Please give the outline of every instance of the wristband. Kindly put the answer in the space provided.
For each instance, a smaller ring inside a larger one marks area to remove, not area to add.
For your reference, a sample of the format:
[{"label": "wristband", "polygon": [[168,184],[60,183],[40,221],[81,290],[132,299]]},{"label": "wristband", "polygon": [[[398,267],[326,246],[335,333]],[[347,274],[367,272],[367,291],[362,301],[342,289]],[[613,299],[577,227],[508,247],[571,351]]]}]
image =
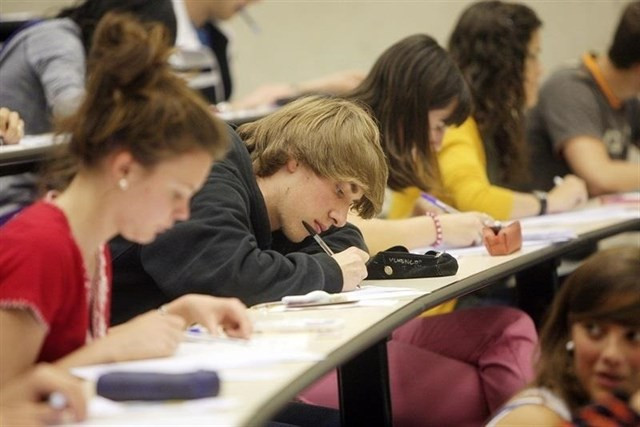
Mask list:
[{"label": "wristband", "polygon": [[548,196],[546,192],[542,191],[533,191],[533,193],[532,193],[537,199],[540,205],[540,209],[538,213],[539,216],[547,213],[548,203],[547,196]]},{"label": "wristband", "polygon": [[429,216],[433,220],[435,228],[436,234],[436,238],[432,246],[436,247],[440,246],[443,242],[443,231],[440,219],[436,213],[427,210],[426,215]]}]

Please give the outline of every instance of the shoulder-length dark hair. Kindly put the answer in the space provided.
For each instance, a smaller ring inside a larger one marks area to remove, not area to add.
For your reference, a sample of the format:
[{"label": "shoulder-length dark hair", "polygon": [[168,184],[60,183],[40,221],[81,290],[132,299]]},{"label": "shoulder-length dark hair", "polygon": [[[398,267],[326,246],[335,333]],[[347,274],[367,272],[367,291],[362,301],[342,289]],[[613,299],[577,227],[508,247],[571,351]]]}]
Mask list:
[{"label": "shoulder-length dark hair", "polygon": [[379,125],[382,145],[389,165],[388,187],[398,192],[414,185],[426,192],[441,183],[436,157],[429,141],[430,127],[428,116],[429,111],[448,107],[452,102],[456,102],[456,107],[448,120],[448,124],[460,124],[470,113],[470,96],[462,75],[447,53],[432,37],[420,33],[405,38],[388,48],[378,59],[365,79],[347,98],[364,103],[370,108]]},{"label": "shoulder-length dark hair", "polygon": [[575,376],[573,356],[566,348],[567,343],[571,338],[571,327],[574,322],[594,321],[611,322],[627,326],[640,327],[640,248],[635,247],[611,248],[601,251],[591,257],[568,278],[557,295],[541,331],[539,344],[540,348],[535,377],[533,383],[538,386],[548,387],[560,395],[568,405],[572,411],[589,402],[591,398]]},{"label": "shoulder-length dark hair", "polygon": [[474,116],[484,141],[494,141],[498,152],[502,176],[505,182],[516,182],[526,177],[527,167],[524,136],[524,111],[526,103],[524,88],[525,61],[528,54],[528,45],[534,32],[541,27],[542,23],[533,10],[526,5],[497,1],[484,1],[473,4],[465,10],[459,19],[449,41],[449,52],[460,67],[471,89],[475,108]]},{"label": "shoulder-length dark hair", "polygon": [[177,24],[171,0],[86,0],[79,4],[62,10],[57,17],[62,18],[66,17],[72,19],[80,28],[82,36],[82,41],[87,53],[91,46],[93,35],[101,18],[109,12],[129,13],[142,22],[158,22],[164,25],[168,32],[170,44],[174,45],[177,31]]}]

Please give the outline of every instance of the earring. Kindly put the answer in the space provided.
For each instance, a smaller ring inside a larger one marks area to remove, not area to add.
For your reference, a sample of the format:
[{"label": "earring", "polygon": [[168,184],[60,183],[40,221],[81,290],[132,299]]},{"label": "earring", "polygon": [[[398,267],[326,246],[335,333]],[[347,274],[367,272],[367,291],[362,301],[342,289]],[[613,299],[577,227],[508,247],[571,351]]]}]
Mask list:
[{"label": "earring", "polygon": [[121,190],[124,191],[128,189],[128,184],[129,186],[127,179],[124,177],[123,177],[118,180],[118,185]]},{"label": "earring", "polygon": [[565,347],[567,351],[568,352],[572,352],[574,350],[575,346],[574,342],[571,340],[570,340],[566,343]]}]

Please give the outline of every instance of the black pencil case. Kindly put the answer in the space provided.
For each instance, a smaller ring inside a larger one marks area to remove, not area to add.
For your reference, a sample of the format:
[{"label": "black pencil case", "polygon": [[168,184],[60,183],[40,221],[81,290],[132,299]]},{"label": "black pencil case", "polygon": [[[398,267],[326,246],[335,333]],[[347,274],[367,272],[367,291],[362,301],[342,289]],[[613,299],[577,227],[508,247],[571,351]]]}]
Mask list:
[{"label": "black pencil case", "polygon": [[173,374],[145,372],[131,372],[121,371],[104,374],[99,377],[97,384],[97,394],[106,398],[117,401],[137,400],[146,401],[181,400],[194,399],[217,396],[220,390],[220,381],[217,372],[202,370],[189,373]]},{"label": "black pencil case", "polygon": [[373,256],[367,263],[368,279],[378,280],[381,279],[395,279],[418,278],[438,277],[455,275],[458,270],[458,264],[456,258],[445,252],[429,251],[424,254],[417,254],[409,253],[405,247],[401,246],[394,246]]}]

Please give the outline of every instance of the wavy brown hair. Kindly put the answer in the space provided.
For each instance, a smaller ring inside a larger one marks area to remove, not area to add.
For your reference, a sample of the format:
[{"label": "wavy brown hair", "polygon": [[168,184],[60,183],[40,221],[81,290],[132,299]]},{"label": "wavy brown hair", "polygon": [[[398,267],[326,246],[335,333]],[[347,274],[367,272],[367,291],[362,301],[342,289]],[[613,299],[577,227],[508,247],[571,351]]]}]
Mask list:
[{"label": "wavy brown hair", "polygon": [[573,356],[566,348],[567,343],[571,338],[571,325],[576,322],[592,321],[611,322],[636,328],[640,326],[640,247],[623,247],[600,251],[584,262],[565,282],[557,295],[541,330],[539,346],[539,358],[537,364],[534,385],[548,388],[559,394],[573,411],[591,401],[590,397],[575,375]]},{"label": "wavy brown hair", "polygon": [[413,185],[426,192],[440,186],[440,175],[436,156],[429,141],[430,125],[428,117],[429,111],[448,107],[453,101],[457,104],[446,124],[461,124],[470,113],[471,97],[460,71],[444,49],[429,35],[417,34],[402,39],[384,51],[360,85],[345,97],[367,104],[379,124],[382,146],[388,161],[389,171],[388,187],[396,191],[401,191]]},{"label": "wavy brown hair", "polygon": [[525,61],[528,54],[528,45],[534,32],[541,27],[542,23],[533,10],[524,4],[508,3],[500,1],[482,1],[472,5],[463,12],[449,40],[449,52],[460,67],[470,87],[474,103],[474,116],[484,141],[494,141],[500,157],[499,162],[503,181],[510,183],[516,183],[526,178],[527,164],[524,136],[524,111],[526,102],[524,88]]}]

